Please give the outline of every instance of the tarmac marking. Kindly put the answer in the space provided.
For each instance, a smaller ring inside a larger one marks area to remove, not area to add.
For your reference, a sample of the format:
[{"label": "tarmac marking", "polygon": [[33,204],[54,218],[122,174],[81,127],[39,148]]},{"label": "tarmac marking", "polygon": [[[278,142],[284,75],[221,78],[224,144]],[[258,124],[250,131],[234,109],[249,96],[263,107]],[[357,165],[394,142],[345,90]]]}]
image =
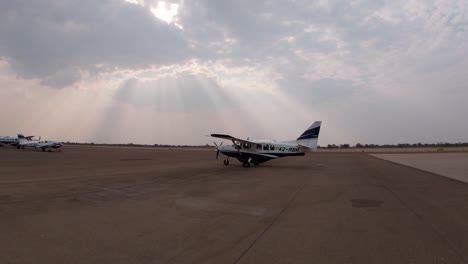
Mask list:
[{"label": "tarmac marking", "polygon": [[120,161],[149,161],[153,159],[150,158],[129,158],[125,159],[120,159]]},{"label": "tarmac marking", "polygon": [[351,199],[352,206],[355,208],[378,208],[382,206],[383,202],[383,201],[378,200],[360,199]]},{"label": "tarmac marking", "polygon": [[215,201],[211,199],[205,199],[188,198],[176,200],[176,204],[186,207],[198,210],[212,211],[230,213],[236,213],[254,216],[263,216],[267,210],[265,208],[261,208],[257,207],[242,205],[230,203],[224,203]]}]

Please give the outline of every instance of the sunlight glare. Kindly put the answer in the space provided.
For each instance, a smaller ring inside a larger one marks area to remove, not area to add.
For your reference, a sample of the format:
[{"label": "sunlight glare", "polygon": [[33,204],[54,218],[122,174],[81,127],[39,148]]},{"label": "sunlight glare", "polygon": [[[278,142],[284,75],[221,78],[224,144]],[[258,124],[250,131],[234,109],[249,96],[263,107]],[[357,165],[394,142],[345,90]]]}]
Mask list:
[{"label": "sunlight glare", "polygon": [[139,5],[143,6],[145,4],[140,0],[126,0],[124,1],[132,4]]},{"label": "sunlight glare", "polygon": [[176,16],[178,12],[179,5],[177,4],[169,4],[163,1],[159,1],[158,4],[156,8],[151,8],[151,12],[155,15],[154,16],[163,21],[164,21],[169,24],[173,23],[177,26],[182,29],[182,26],[176,23]]}]

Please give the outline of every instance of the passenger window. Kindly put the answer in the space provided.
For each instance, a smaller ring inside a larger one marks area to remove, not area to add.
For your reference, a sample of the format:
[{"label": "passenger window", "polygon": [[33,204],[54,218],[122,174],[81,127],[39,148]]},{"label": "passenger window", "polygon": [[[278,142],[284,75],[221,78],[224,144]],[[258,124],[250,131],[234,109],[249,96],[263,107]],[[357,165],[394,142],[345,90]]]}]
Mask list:
[{"label": "passenger window", "polygon": [[263,145],[263,150],[268,150],[268,145]]},{"label": "passenger window", "polygon": [[270,145],[270,150],[275,150],[275,149],[274,145]]}]

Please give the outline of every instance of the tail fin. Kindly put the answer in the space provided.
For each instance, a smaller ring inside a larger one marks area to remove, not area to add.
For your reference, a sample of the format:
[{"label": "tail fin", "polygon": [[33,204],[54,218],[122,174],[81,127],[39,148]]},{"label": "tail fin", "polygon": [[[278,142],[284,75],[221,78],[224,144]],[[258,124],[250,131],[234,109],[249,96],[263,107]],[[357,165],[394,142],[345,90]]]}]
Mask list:
[{"label": "tail fin", "polygon": [[20,144],[26,142],[27,140],[26,136],[25,138],[23,134],[19,134],[17,135],[18,139],[18,140]]},{"label": "tail fin", "polygon": [[307,130],[302,133],[296,141],[297,143],[298,144],[304,147],[306,147],[312,150],[316,150],[317,148],[318,139],[321,125],[321,121],[315,121]]}]

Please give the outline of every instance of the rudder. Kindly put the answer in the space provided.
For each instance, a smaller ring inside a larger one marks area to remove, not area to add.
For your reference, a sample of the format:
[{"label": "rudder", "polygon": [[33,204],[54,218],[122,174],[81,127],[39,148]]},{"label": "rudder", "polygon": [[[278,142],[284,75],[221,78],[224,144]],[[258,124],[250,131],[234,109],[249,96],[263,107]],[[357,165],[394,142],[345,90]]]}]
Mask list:
[{"label": "rudder", "polygon": [[296,141],[299,145],[306,147],[313,150],[316,150],[317,148],[318,139],[320,131],[321,125],[321,121],[315,121],[312,125],[299,136]]}]

